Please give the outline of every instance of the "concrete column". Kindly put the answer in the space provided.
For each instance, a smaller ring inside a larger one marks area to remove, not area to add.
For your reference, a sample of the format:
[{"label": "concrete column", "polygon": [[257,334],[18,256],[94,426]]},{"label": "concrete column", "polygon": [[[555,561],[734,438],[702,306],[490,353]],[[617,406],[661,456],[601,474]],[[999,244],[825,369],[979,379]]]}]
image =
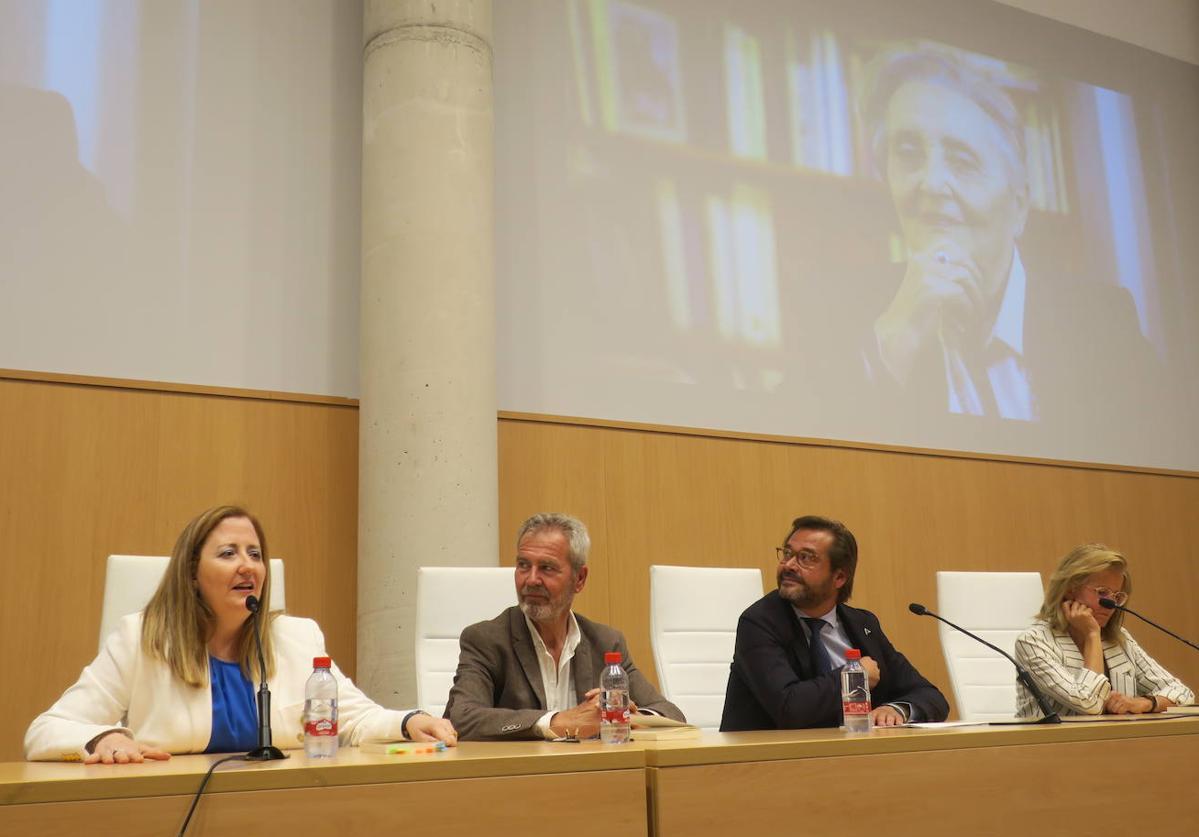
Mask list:
[{"label": "concrete column", "polygon": [[423,565],[496,564],[498,497],[494,343],[491,0],[369,0],[365,3],[363,121],[358,610],[357,680],[369,695],[393,709],[416,704],[413,658],[416,568]]}]

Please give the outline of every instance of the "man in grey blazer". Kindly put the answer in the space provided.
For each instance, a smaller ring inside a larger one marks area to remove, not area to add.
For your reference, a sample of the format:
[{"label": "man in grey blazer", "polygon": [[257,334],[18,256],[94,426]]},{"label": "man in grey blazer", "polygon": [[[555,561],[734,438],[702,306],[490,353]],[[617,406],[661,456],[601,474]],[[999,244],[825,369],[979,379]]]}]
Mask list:
[{"label": "man in grey blazer", "polygon": [[585,587],[590,538],[582,521],[563,514],[537,514],[525,521],[518,534],[515,576],[518,606],[510,607],[494,619],[468,626],[460,637],[460,658],[445,713],[463,740],[515,740],[565,737],[591,738],[599,734],[599,683],[605,651],[619,651],[629,678],[631,699],[638,709],[683,721],[682,712],[658,693],[632,661],[622,633],[572,612],[573,597]]}]

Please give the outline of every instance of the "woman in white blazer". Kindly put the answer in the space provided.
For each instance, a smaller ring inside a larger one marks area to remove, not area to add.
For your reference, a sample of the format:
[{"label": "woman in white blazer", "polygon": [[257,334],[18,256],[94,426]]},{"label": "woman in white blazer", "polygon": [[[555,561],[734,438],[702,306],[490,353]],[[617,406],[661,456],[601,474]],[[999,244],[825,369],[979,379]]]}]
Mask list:
[{"label": "woman in white blazer", "polygon": [[[1162,712],[1172,705],[1193,703],[1193,692],[1145,652],[1122,625],[1123,611],[1100,604],[1105,599],[1118,606],[1127,602],[1132,586],[1126,557],[1099,543],[1078,546],[1062,559],[1049,584],[1043,604],[1034,624],[1016,639],[1015,656],[1059,714],[1133,714]],[[1017,714],[1021,717],[1038,717],[1043,713],[1024,684],[1017,684]]]},{"label": "woman in white blazer", "polygon": [[[246,599],[252,595],[269,602],[270,578],[265,537],[258,521],[242,507],[222,506],[207,510],[188,524],[178,539],[162,581],[144,612],[125,616],[98,656],[55,704],[35,719],[25,735],[25,753],[28,760],[73,760],[88,763],[126,763],[169,758],[172,753],[229,752],[252,749],[256,745],[257,711],[254,702],[257,673],[255,642]],[[261,636],[272,694],[271,721],[274,743],[286,747],[302,743],[304,690],[315,657],[326,656],[324,637],[315,621],[270,613]],[[370,700],[333,666],[339,689],[339,737],[343,745],[355,745],[368,738],[407,738],[456,744],[456,733],[449,721],[420,712],[387,710]]]}]

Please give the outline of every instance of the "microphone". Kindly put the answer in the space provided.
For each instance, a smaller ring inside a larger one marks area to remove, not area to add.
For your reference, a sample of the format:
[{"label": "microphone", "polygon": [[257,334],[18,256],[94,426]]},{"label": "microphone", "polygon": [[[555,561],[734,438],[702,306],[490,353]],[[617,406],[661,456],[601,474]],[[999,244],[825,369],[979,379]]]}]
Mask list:
[{"label": "microphone", "polygon": [[1115,604],[1115,601],[1109,598],[1099,598],[1099,604],[1105,608],[1122,611],[1130,614],[1136,617],[1194,649],[1199,650],[1199,646],[1156,623],[1144,616],[1124,606]]},{"label": "microphone", "polygon": [[944,623],[997,652],[1010,661],[1017,671],[1017,678],[1028,690],[1032,694],[1043,714],[1041,719],[1028,723],[1043,724],[1060,724],[1061,720],[1057,713],[1052,710],[1046,699],[1037,687],[1028,672],[1019,665],[1011,655],[973,633],[947,620],[917,603],[911,603],[908,608],[913,614],[921,616],[930,616]]},{"label": "microphone", "polygon": [[244,756],[245,760],[263,761],[284,759],[289,757],[272,745],[272,736],[270,720],[270,693],[267,681],[267,674],[260,633],[260,617],[261,603],[255,595],[249,595],[245,603],[253,621],[260,673],[260,685],[257,694],[257,706],[259,719],[257,747]]}]

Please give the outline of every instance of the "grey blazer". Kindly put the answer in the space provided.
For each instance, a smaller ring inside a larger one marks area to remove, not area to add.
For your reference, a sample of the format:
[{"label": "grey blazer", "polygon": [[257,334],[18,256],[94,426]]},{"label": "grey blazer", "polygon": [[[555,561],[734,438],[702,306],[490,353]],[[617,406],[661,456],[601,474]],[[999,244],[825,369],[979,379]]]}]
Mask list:
[{"label": "grey blazer", "polygon": [[[461,633],[459,662],[445,712],[463,740],[516,740],[541,738],[535,724],[547,710],[543,684],[532,637],[519,607],[512,606],[493,619],[469,626]],[[623,635],[614,629],[576,614],[581,637],[570,666],[579,703],[588,690],[598,687],[605,651],[620,651],[630,683],[630,696],[637,706],[680,721],[685,720],[681,711],[660,694],[638,669],[630,657]]]}]

